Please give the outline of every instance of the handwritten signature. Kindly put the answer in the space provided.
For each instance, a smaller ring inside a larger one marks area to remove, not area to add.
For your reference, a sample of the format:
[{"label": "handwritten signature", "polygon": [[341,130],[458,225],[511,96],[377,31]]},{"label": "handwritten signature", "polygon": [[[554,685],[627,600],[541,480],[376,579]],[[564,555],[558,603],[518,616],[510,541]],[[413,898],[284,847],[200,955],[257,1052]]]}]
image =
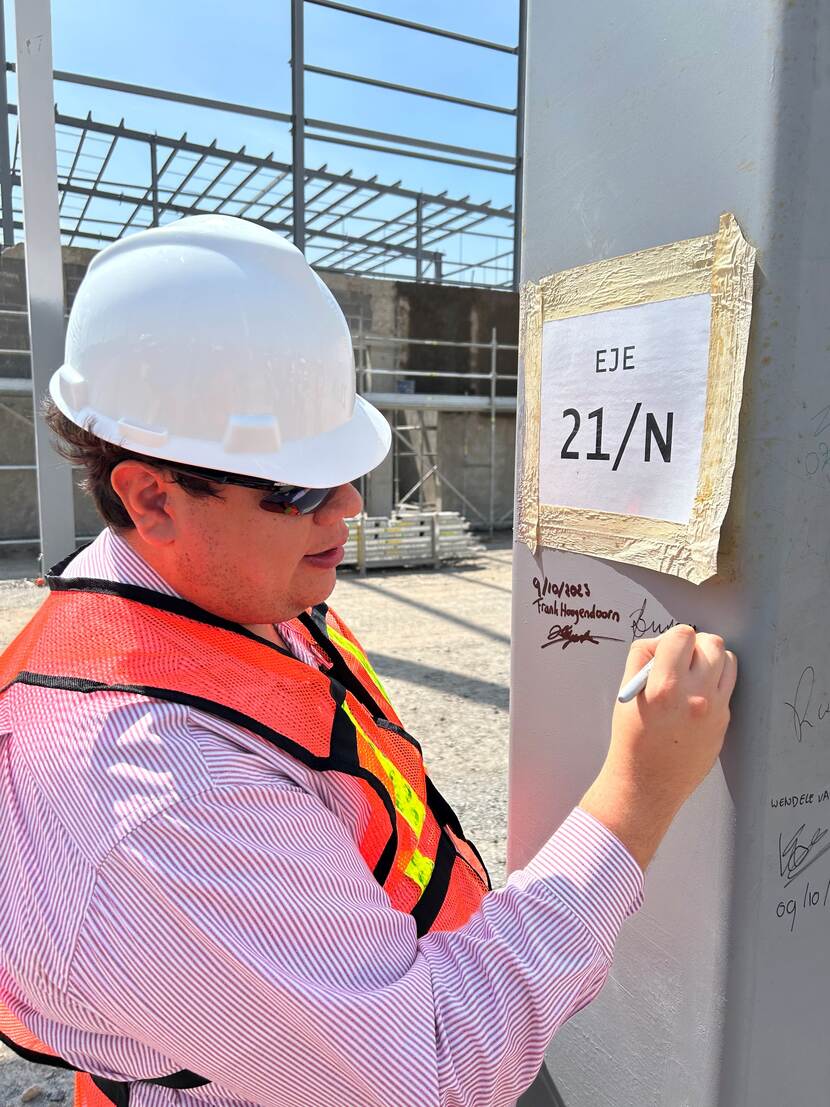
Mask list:
[{"label": "handwritten signature", "polygon": [[[799,743],[803,741],[805,727],[812,729],[814,724],[809,717],[811,710],[816,678],[813,666],[807,666],[801,673],[792,702],[785,701],[785,705],[791,709],[795,738]],[[830,712],[830,703],[822,702],[817,706],[816,717],[820,723]]]},{"label": "handwritten signature", "polygon": [[555,644],[561,645],[563,651],[572,645],[585,644],[597,645],[602,641],[612,641],[619,642],[624,640],[619,638],[599,635],[595,635],[592,631],[588,630],[580,633],[576,633],[572,624],[553,624],[549,630],[546,641],[541,644],[542,649]]},{"label": "handwritten signature", "polygon": [[657,637],[672,627],[676,625],[676,620],[672,619],[665,623],[660,623],[654,620],[647,621],[646,618],[647,596],[643,601],[641,606],[630,613],[632,635],[633,641],[646,637]]},{"label": "handwritten signature", "polygon": [[806,824],[802,824],[795,832],[786,844],[783,843],[783,835],[779,835],[779,868],[781,877],[786,878],[785,886],[787,886],[810,865],[821,857],[830,847],[830,840],[818,852],[813,852],[816,845],[823,840],[828,833],[828,829],[817,828],[808,844],[798,840],[805,830]]}]

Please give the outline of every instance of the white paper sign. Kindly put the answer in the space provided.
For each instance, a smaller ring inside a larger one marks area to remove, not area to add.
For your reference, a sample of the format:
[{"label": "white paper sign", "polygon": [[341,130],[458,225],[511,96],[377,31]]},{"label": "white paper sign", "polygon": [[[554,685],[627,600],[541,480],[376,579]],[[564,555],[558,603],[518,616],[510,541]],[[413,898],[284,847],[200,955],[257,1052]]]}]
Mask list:
[{"label": "white paper sign", "polygon": [[687,523],[695,499],[701,454],[708,371],[711,295],[707,293],[543,323],[542,356],[539,497],[541,503]]}]

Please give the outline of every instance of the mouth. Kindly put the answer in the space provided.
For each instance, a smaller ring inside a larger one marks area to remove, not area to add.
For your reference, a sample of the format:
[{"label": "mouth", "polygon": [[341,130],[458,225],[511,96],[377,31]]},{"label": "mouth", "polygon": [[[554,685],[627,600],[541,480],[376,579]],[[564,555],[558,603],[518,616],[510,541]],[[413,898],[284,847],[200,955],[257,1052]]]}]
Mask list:
[{"label": "mouth", "polygon": [[303,561],[309,565],[321,569],[330,569],[336,567],[343,559],[345,553],[344,546],[341,544],[322,551],[304,556]]}]

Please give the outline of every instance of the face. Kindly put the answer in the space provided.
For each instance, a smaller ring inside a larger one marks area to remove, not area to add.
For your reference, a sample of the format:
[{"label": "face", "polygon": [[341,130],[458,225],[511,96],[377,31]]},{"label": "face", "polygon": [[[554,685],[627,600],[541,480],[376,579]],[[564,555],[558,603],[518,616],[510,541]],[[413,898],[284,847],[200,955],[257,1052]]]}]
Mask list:
[{"label": "face", "polygon": [[[360,495],[350,483],[336,488],[318,509],[309,515],[291,516],[264,511],[259,505],[263,494],[254,489],[224,485],[216,497],[193,497],[173,481],[140,463],[124,462],[113,472],[113,484],[136,524],[136,530],[125,535],[138,550],[182,596],[215,614],[246,625],[275,623],[293,617],[332,594],[348,531],[345,519],[358,513],[363,505]],[[127,494],[117,484],[118,477],[130,485]],[[122,474],[127,467],[145,471]]]}]

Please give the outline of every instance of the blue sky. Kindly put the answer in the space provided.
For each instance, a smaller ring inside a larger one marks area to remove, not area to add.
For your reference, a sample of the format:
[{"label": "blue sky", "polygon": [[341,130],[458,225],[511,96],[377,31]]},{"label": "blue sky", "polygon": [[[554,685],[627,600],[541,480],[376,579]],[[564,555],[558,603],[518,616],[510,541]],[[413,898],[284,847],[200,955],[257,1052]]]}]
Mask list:
[{"label": "blue sky", "polygon": [[[288,0],[131,0],[52,0],[54,68],[290,112],[290,6]],[[516,95],[516,57],[393,27],[309,4],[305,5],[306,62],[513,107]],[[306,116],[513,155],[515,119],[309,74],[306,78]],[[290,161],[290,135],[285,125],[59,83],[54,91],[61,112],[115,122],[123,115],[128,126],[176,136],[185,130],[195,142],[216,139],[234,149],[245,143],[249,151]],[[502,205],[513,202],[512,177],[308,141],[306,165],[328,164],[329,168],[392,181],[401,177],[405,186]],[[512,45],[517,39],[518,0],[351,0],[358,6]],[[14,52],[14,1],[4,0],[8,56]]]}]

